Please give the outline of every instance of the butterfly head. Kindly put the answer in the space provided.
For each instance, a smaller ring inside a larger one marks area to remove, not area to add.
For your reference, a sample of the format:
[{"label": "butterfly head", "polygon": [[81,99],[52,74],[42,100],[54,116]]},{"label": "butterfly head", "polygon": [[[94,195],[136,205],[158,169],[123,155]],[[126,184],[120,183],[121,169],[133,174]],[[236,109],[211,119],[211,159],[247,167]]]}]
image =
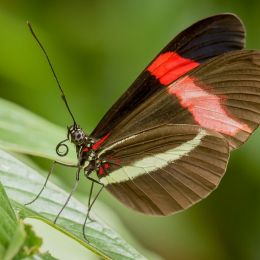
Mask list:
[{"label": "butterfly head", "polygon": [[74,144],[77,146],[79,146],[83,144],[87,139],[88,137],[87,135],[79,125],[75,124],[71,125],[73,126],[68,127],[68,131],[67,136],[68,134],[68,139]]}]

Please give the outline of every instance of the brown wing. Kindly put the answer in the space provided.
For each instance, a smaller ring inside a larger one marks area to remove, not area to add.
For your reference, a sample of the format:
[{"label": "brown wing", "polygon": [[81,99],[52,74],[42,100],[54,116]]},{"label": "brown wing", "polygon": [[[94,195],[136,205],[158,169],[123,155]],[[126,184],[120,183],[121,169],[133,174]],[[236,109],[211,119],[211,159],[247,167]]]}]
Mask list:
[{"label": "brown wing", "polygon": [[178,211],[189,207],[211,193],[218,185],[225,172],[229,156],[229,149],[227,141],[219,134],[212,131],[208,131],[197,126],[187,125],[164,125],[141,132],[112,144],[100,153],[101,159],[107,161],[106,173],[99,174],[100,181],[105,184],[107,189],[124,204],[136,210],[146,214],[159,215],[168,215]]},{"label": "brown wing", "polygon": [[190,73],[169,85],[164,87],[164,89],[147,99],[115,127],[111,133],[108,140],[108,144],[118,138],[134,134],[139,129],[147,129],[157,125],[165,124],[169,123],[174,124],[197,124],[202,127],[216,131],[222,134],[228,139],[231,149],[237,148],[248,139],[250,135],[258,126],[260,122],[260,51],[235,51],[224,54],[213,59],[201,65]]},{"label": "brown wing", "polygon": [[178,78],[211,58],[233,50],[241,50],[244,46],[244,26],[238,17],[232,14],[220,14],[202,20],[194,24],[182,32],[169,43],[150,64],[140,75],[131,86],[109,110],[92,133],[91,136],[100,139],[113,129],[116,125],[130,114],[134,109],[145,101],[149,97],[162,90],[164,86],[169,84]]}]

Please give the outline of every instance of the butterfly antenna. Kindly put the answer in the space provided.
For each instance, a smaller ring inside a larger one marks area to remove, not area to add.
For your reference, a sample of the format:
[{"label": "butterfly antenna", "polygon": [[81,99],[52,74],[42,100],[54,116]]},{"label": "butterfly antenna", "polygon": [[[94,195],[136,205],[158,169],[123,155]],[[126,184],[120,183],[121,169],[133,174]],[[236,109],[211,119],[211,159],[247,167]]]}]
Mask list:
[{"label": "butterfly antenna", "polygon": [[37,42],[44,54],[47,60],[53,74],[57,84],[61,92],[61,97],[63,100],[72,118],[74,125],[76,125],[76,122],[74,117],[71,111],[66,98],[63,90],[55,72],[50,60],[47,53],[45,49],[36,35],[33,30],[31,25],[29,21],[27,21],[27,24],[32,35]]}]

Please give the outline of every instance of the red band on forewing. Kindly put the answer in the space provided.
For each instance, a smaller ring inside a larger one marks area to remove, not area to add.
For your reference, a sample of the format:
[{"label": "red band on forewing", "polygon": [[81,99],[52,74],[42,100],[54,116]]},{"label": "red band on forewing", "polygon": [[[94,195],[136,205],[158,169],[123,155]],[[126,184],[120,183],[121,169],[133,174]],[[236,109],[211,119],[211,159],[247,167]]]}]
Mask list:
[{"label": "red band on forewing", "polygon": [[111,133],[107,133],[107,134],[94,144],[93,144],[92,148],[93,150],[97,150],[108,137],[110,134]]},{"label": "red band on forewing", "polygon": [[182,79],[177,84],[173,84],[168,87],[168,93],[172,95],[176,95],[180,102],[181,106],[188,109],[192,114],[196,122],[203,127],[210,129],[232,136],[234,136],[238,131],[243,130],[250,133],[253,131],[244,123],[242,123],[230,117],[221,105],[221,98],[206,91],[201,88],[194,83],[194,79],[187,76]]},{"label": "red band on forewing", "polygon": [[168,85],[178,78],[191,70],[196,67],[200,64],[192,60],[185,58],[182,57],[175,52],[167,52],[160,55],[148,66],[147,70],[160,81],[160,83],[164,85]]}]

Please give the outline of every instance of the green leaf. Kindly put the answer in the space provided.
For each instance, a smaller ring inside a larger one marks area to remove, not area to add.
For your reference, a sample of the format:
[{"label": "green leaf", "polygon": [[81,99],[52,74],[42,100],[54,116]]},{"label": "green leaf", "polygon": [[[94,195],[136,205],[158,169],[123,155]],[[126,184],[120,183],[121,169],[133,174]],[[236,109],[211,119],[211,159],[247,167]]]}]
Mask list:
[{"label": "green leaf", "polygon": [[40,248],[42,244],[42,239],[36,235],[32,228],[32,226],[27,224],[24,225],[22,221],[19,222],[23,225],[22,229],[25,234],[26,234],[26,238],[24,242],[23,240],[23,246],[21,251],[20,249],[20,251],[14,259],[15,260],[23,259],[27,257],[31,257],[36,255],[39,251]]},{"label": "green leaf", "polygon": [[[38,193],[44,182],[44,180],[40,174],[23,163],[6,153],[0,151],[0,179],[4,184],[10,197],[14,200],[14,205],[21,216],[36,218],[45,222],[57,229],[63,232],[97,254],[105,257],[110,257],[114,259],[145,259],[138,252],[129,245],[115,232],[95,216],[93,218],[98,221],[88,224],[87,229],[87,235],[90,241],[90,245],[86,243],[82,236],[82,226],[86,212],[86,208],[77,201],[72,199],[60,218],[58,224],[54,226],[53,221],[59,210],[63,205],[68,195],[60,189],[48,183],[48,187],[36,203],[31,206],[31,210],[22,206],[29,201]],[[57,157],[54,147],[66,137],[66,132],[59,127],[8,101],[0,99],[0,145],[3,149],[58,160],[67,163],[75,162],[75,149],[69,145],[70,153],[65,157]]]},{"label": "green leaf", "polygon": [[4,259],[7,260],[11,259],[17,254],[21,247],[25,239],[25,233],[22,229],[22,226],[17,223],[16,217],[14,212],[9,201],[2,185],[0,183],[0,220],[1,218],[0,227],[0,248],[1,246],[0,255],[0,259]]},{"label": "green leaf", "polygon": [[26,239],[26,233],[24,229],[24,226],[22,222],[18,222],[17,224],[16,222],[16,229],[14,233],[11,238],[10,242],[3,258],[5,260],[20,259],[16,257],[19,253],[18,253],[22,247]]},{"label": "green leaf", "polygon": [[42,244],[42,240],[34,233],[30,225],[24,224],[22,220],[17,220],[15,214],[13,210],[3,187],[0,182],[0,231],[0,245],[1,249],[0,254],[0,259],[8,260],[33,259],[37,255],[38,259],[47,259],[42,257],[48,256],[48,259],[53,260],[55,259],[49,254],[40,254],[39,249]]},{"label": "green leaf", "polygon": [[40,198],[28,208],[23,206],[26,202],[30,201],[38,193],[44,182],[44,178],[33,169],[4,151],[0,151],[0,180],[4,185],[10,198],[13,200],[13,207],[21,218],[29,217],[41,220],[71,237],[96,254],[106,259],[110,258],[115,259],[146,259],[129,245],[114,231],[110,228],[94,214],[90,216],[96,221],[87,223],[86,232],[88,238],[90,242],[89,244],[85,241],[82,235],[82,226],[86,213],[86,208],[78,201],[72,198],[62,214],[58,221],[58,225],[53,224],[53,220],[63,205],[68,195],[67,193],[63,191],[53,184],[49,183]]},{"label": "green leaf", "polygon": [[32,256],[23,258],[22,260],[57,260],[59,259],[55,258],[48,253],[39,253],[37,254],[36,254]]},{"label": "green leaf", "polygon": [[29,154],[31,155],[54,159],[68,163],[75,162],[75,149],[69,144],[70,151],[66,158],[58,157],[55,151],[55,147],[60,141],[65,139],[66,135],[66,129],[63,129],[47,121],[17,105],[0,98],[0,148],[16,152]]}]

